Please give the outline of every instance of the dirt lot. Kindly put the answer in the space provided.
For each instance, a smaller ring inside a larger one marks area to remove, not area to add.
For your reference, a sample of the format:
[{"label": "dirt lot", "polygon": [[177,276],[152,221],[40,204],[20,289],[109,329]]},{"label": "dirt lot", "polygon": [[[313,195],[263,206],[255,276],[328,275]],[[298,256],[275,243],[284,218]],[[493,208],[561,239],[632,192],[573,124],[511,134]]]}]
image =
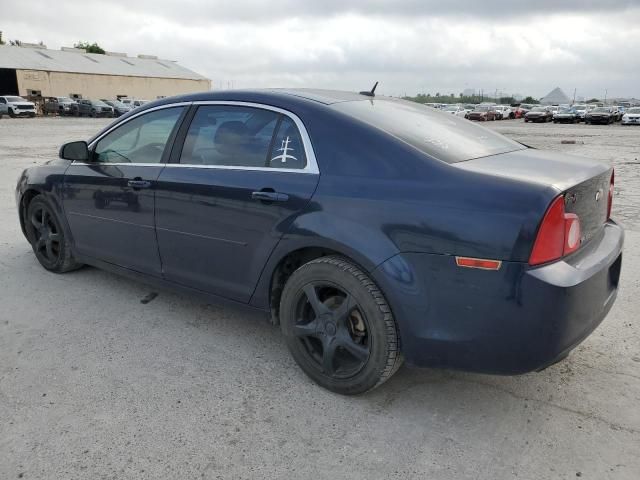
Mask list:
[{"label": "dirt lot", "polygon": [[[140,302],[151,288],[89,267],[60,277],[45,271],[37,263],[19,228],[12,192],[21,169],[53,157],[62,141],[86,138],[106,124],[106,120],[53,118],[9,120],[0,120],[0,422],[0,479],[266,478],[533,479],[638,479],[640,470],[640,127],[531,124],[516,121],[492,122],[489,126],[531,146],[598,158],[616,166],[616,196],[613,214],[628,228],[619,299],[602,326],[564,361],[542,372],[518,377],[500,377],[431,370],[402,369],[391,381],[370,394],[354,398],[340,397],[314,386],[293,363],[276,328],[238,311],[206,305],[195,299],[164,291],[148,305]],[[561,140],[576,140],[574,145],[561,144]]]}]

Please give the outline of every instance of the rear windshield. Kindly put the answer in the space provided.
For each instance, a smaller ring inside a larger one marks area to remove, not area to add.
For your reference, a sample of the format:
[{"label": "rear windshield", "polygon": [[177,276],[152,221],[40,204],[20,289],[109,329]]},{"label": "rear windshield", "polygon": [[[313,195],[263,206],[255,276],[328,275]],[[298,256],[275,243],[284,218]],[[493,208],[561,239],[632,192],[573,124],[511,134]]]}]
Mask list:
[{"label": "rear windshield", "polygon": [[403,100],[385,98],[368,101],[353,101],[337,103],[332,106],[337,110],[361,120],[398,138],[428,155],[448,163],[453,163],[527,148],[526,147],[499,134],[462,118],[438,111],[417,103]]}]

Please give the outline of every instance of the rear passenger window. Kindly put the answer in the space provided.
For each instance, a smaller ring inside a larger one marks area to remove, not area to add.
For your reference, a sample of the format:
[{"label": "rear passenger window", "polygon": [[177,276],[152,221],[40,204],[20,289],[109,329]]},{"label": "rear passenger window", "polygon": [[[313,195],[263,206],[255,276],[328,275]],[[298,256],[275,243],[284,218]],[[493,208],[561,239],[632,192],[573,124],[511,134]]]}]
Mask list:
[{"label": "rear passenger window", "polygon": [[283,117],[274,140],[273,147],[270,156],[268,166],[274,168],[303,169],[306,165],[306,157],[300,134],[294,122],[288,117]]},{"label": "rear passenger window", "polygon": [[259,167],[265,167],[275,128],[280,118],[280,114],[272,111],[248,107],[215,105],[199,107],[188,130],[180,160],[181,164],[228,166]]},{"label": "rear passenger window", "polygon": [[290,168],[304,168],[306,162],[299,134],[293,122],[285,115],[265,109],[237,106],[212,105],[199,107],[192,121],[185,139],[180,160],[180,164],[223,166]]}]

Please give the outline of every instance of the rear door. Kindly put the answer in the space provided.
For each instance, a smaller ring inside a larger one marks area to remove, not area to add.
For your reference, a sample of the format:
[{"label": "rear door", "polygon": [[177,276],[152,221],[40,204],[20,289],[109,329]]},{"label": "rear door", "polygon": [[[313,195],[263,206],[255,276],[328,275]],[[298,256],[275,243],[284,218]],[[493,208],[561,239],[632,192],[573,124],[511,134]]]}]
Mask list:
[{"label": "rear door", "polygon": [[154,110],[129,119],[102,137],[90,147],[90,161],[86,163],[73,162],[65,173],[63,201],[75,247],[78,253],[144,273],[161,277],[161,268],[154,227],[154,210],[156,181],[163,168],[185,107],[177,106]]},{"label": "rear door", "polygon": [[292,114],[272,107],[241,104],[223,104],[215,103],[198,105],[189,125],[184,126],[169,163],[159,176],[156,194],[156,229],[164,276],[169,280],[242,302],[248,302],[267,259],[295,216],[307,205],[318,183],[319,173],[309,139],[301,121]]}]

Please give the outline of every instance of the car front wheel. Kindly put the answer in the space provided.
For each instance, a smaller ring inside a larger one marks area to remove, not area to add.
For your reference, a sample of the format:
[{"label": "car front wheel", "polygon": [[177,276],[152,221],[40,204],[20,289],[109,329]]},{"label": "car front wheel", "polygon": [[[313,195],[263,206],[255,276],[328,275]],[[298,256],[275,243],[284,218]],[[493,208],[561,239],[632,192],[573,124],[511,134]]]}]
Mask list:
[{"label": "car front wheel", "polygon": [[81,265],[74,260],[71,254],[71,245],[64,232],[57,216],[46,200],[38,196],[31,201],[27,209],[24,221],[27,237],[39,262],[46,269],[58,273],[62,273],[79,268]]},{"label": "car front wheel", "polygon": [[323,387],[341,394],[359,394],[379,386],[396,372],[403,360],[399,348],[399,337],[393,314],[382,293],[368,276],[358,267],[346,259],[338,256],[326,256],[306,263],[294,272],[285,285],[280,304],[280,316],[282,329],[289,349],[294,359],[306,374]]}]

